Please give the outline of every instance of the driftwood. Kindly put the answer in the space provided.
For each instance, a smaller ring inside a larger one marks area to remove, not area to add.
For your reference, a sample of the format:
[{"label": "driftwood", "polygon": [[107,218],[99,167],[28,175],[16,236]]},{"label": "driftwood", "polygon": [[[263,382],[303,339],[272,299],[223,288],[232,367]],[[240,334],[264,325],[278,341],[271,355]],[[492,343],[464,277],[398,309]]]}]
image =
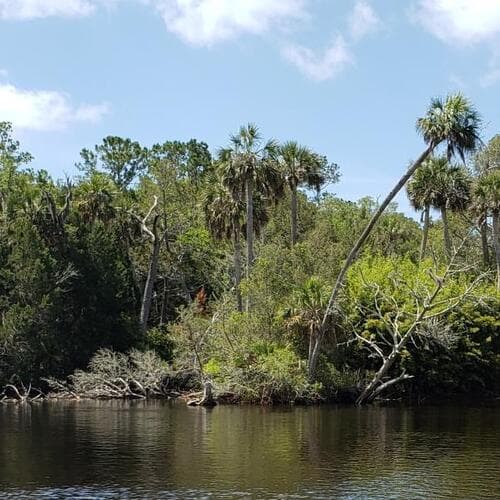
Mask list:
[{"label": "driftwood", "polygon": [[16,385],[12,380],[11,383],[5,385],[2,392],[0,394],[0,403],[9,403],[13,402],[22,404],[31,403],[39,401],[45,397],[45,394],[40,389],[32,387],[31,383],[26,387],[22,381],[21,381]]},{"label": "driftwood", "polygon": [[187,402],[187,406],[199,406],[212,407],[218,404],[214,396],[213,391],[213,384],[208,380],[204,382],[204,388],[202,393],[197,393],[203,396],[199,399],[192,399]]}]

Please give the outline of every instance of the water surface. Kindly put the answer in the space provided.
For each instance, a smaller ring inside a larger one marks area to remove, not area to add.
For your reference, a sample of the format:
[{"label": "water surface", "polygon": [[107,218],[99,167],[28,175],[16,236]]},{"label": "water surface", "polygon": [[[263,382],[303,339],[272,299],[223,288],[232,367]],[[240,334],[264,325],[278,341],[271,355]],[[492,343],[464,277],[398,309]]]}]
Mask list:
[{"label": "water surface", "polygon": [[407,408],[393,407],[348,408],[318,407],[276,409],[226,406],[210,410],[165,402],[95,402],[48,402],[32,406],[0,406],[0,497],[5,498],[239,498],[500,498],[500,408],[428,407]]}]

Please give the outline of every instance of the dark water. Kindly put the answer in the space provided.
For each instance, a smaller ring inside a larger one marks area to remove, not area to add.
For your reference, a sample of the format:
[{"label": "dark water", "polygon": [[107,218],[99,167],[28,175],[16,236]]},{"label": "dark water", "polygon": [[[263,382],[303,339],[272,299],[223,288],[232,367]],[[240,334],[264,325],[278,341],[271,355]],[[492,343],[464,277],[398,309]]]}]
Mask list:
[{"label": "dark water", "polygon": [[429,408],[317,408],[265,409],[258,407],[220,407],[210,410],[163,402],[142,403],[92,402],[59,403],[51,402],[32,407],[0,406],[0,498],[208,498],[476,498],[500,498],[500,408],[433,407]]}]

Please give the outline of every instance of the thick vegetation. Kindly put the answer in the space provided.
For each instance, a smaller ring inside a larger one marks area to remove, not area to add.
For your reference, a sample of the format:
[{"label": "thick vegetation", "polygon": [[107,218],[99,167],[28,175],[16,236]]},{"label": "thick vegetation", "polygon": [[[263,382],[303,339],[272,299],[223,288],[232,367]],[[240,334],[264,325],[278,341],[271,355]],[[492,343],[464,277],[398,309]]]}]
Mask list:
[{"label": "thick vegetation", "polygon": [[[184,372],[201,384],[210,380],[218,394],[237,402],[278,403],[347,400],[363,403],[386,395],[422,398],[460,394],[497,394],[500,371],[500,135],[483,145],[478,137],[479,119],[471,104],[460,95],[434,101],[417,124],[426,148],[380,205],[368,197],[352,203],[328,194],[328,186],[339,181],[339,167],[320,154],[292,141],[281,144],[263,138],[256,126],[249,124],[230,137],[228,146],[212,154],[205,143],[171,141],[146,147],[128,139],[109,137],[93,148],[82,150],[78,177],[63,182],[30,168],[32,158],[14,138],[9,123],[0,123],[0,382],[7,396],[27,398],[31,386],[94,397],[143,397],[168,394]],[[406,185],[411,204],[422,213],[422,225],[397,211],[392,198]]]}]

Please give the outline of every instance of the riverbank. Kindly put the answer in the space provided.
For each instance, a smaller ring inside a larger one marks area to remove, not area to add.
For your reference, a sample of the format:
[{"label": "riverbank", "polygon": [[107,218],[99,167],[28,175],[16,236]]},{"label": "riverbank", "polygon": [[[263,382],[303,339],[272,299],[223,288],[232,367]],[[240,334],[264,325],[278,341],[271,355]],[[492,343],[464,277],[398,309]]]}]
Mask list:
[{"label": "riverbank", "polygon": [[[44,402],[101,401],[121,401],[125,402],[140,401],[173,401],[190,406],[201,406],[212,407],[218,405],[227,405],[289,407],[296,406],[300,407],[338,405],[353,406],[360,391],[345,392],[335,397],[318,397],[307,400],[303,399],[281,403],[265,400],[259,402],[244,400],[235,393],[225,391],[219,392],[211,387],[209,396],[206,390],[166,390],[162,393],[140,394],[135,393],[131,394],[99,396],[80,395],[72,391],[64,390],[60,392],[53,392],[43,393],[39,388],[18,388],[12,385],[0,392],[0,404],[38,404]],[[406,407],[434,405],[482,406],[500,406],[500,395],[492,392],[474,393],[464,394],[434,394],[413,396],[410,392],[398,397],[381,397],[374,400],[371,404],[376,406],[395,405]],[[10,390],[15,396],[8,396]]]}]

